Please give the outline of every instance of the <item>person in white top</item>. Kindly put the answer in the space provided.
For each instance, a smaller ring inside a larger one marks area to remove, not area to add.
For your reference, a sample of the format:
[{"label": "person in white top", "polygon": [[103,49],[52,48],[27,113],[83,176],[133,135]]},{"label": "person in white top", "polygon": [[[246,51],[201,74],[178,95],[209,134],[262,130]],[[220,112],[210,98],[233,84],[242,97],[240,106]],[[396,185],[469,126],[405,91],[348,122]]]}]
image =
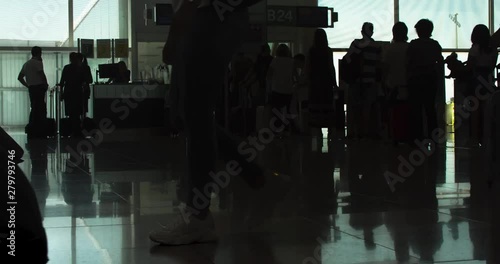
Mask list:
[{"label": "person in white top", "polygon": [[39,47],[33,47],[31,51],[32,57],[29,61],[24,64],[19,74],[18,79],[21,84],[28,89],[30,98],[31,110],[29,120],[29,137],[44,137],[45,121],[47,113],[45,100],[45,96],[48,89],[48,82],[43,68],[42,53],[42,49]]},{"label": "person in white top", "polygon": [[397,22],[393,28],[393,35],[394,37],[392,42],[383,53],[383,65],[384,65],[386,85],[389,90],[389,93],[392,97],[392,99],[403,100],[408,100],[407,75],[407,53],[409,44],[408,41],[408,28],[404,22]]},{"label": "person in white top", "polygon": [[273,108],[277,109],[283,113],[288,113],[292,99],[294,83],[293,82],[295,66],[295,62],[291,56],[290,48],[284,44],[280,44],[276,51],[276,56],[271,63],[268,72],[267,78],[269,87],[268,88],[268,94],[270,94],[270,102]]}]

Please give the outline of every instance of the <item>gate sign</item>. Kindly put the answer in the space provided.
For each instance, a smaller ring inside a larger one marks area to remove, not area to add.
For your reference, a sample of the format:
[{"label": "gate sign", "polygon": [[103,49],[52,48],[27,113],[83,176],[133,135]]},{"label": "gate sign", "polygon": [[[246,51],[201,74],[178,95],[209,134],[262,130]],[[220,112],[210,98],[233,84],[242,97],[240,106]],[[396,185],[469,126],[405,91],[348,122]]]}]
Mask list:
[{"label": "gate sign", "polygon": [[330,28],[334,26],[334,23],[338,21],[338,13],[334,12],[334,8],[311,6],[268,6],[267,17],[267,24],[270,26],[280,26],[301,27],[324,28]]},{"label": "gate sign", "polygon": [[267,19],[268,25],[279,26],[294,26],[296,25],[297,17],[297,11],[296,7],[288,6],[269,6],[267,10]]}]

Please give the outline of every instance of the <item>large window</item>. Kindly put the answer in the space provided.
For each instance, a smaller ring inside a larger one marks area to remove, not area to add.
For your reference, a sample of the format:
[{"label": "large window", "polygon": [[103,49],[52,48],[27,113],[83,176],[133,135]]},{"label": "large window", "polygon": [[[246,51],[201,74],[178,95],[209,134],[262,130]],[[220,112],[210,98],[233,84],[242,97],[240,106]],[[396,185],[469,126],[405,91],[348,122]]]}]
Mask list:
[{"label": "large window", "polygon": [[499,29],[500,29],[500,0],[494,0],[494,28],[493,30],[495,31]]},{"label": "large window", "polygon": [[406,23],[410,29],[410,39],[418,38],[413,26],[421,19],[426,18],[434,22],[434,28],[433,38],[439,41],[443,48],[470,48],[471,44],[470,40],[470,36],[474,27],[478,24],[483,24],[488,25],[488,0],[430,0],[426,0],[410,1],[400,1],[400,20]]},{"label": "large window", "polygon": [[319,6],[333,7],[339,14],[339,19],[334,28],[326,30],[328,34],[330,44],[332,48],[348,48],[353,40],[361,37],[361,29],[364,22],[370,22],[374,24],[374,39],[378,40],[389,41],[392,37],[392,26],[394,23],[394,0],[341,0],[318,0]]},{"label": "large window", "polygon": [[121,10],[119,4],[120,0],[74,0],[74,25],[75,29],[74,33],[75,45],[78,38],[91,39],[115,39],[120,37],[120,26],[119,22]]},{"label": "large window", "polygon": [[26,46],[34,44],[45,46],[54,46],[68,38],[68,0],[32,0],[28,1],[6,0],[2,0],[0,11],[0,33],[1,45],[10,46]]}]

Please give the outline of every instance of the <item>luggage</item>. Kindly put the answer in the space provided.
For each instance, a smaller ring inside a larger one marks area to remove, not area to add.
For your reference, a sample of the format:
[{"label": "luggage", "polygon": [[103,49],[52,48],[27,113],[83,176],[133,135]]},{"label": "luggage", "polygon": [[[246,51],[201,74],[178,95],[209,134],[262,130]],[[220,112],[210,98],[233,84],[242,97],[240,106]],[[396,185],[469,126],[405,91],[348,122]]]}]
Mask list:
[{"label": "luggage", "polygon": [[59,135],[62,137],[67,137],[71,136],[72,132],[72,127],[71,120],[68,118],[62,118],[61,120],[60,118]]},{"label": "luggage", "polygon": [[39,137],[44,137],[53,138],[57,136],[57,127],[55,117],[55,113],[54,109],[55,99],[54,93],[50,92],[46,101],[49,105],[48,117],[46,117],[44,121],[41,125],[39,133],[41,135],[37,135],[36,127],[35,129],[32,124],[27,124],[25,128],[25,132],[28,136],[28,138]]},{"label": "luggage", "polygon": [[399,101],[394,104],[391,109],[390,118],[390,123],[392,139],[393,139],[395,143],[404,142],[411,140],[411,107],[409,103],[403,101]]},{"label": "luggage", "polygon": [[54,118],[47,118],[46,120],[45,127],[46,125],[45,130],[46,136],[50,138],[53,138],[57,136],[57,132],[56,121]]},{"label": "luggage", "polygon": [[84,117],[83,120],[83,124],[82,126],[84,131],[90,133],[94,130],[97,129],[97,126],[93,119],[88,117]]},{"label": "luggage", "polygon": [[[43,130],[43,135],[39,135],[50,138],[54,138],[57,134],[56,123],[55,119],[51,118],[46,118],[43,125],[42,132]],[[35,137],[37,136],[35,130],[30,123],[25,128],[25,132],[28,136],[30,138]]]}]

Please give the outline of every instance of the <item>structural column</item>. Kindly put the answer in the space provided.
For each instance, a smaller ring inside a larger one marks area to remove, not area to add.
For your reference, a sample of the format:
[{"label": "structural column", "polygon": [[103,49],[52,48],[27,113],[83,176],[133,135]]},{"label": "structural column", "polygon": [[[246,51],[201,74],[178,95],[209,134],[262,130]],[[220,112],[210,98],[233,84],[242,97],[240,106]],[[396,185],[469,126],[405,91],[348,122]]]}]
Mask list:
[{"label": "structural column", "polygon": [[74,47],[74,15],[73,0],[68,0],[68,25],[69,39],[68,43],[69,47]]},{"label": "structural column", "polygon": [[400,22],[400,15],[399,17],[400,11],[400,5],[399,0],[394,0],[394,21],[395,23]]}]

